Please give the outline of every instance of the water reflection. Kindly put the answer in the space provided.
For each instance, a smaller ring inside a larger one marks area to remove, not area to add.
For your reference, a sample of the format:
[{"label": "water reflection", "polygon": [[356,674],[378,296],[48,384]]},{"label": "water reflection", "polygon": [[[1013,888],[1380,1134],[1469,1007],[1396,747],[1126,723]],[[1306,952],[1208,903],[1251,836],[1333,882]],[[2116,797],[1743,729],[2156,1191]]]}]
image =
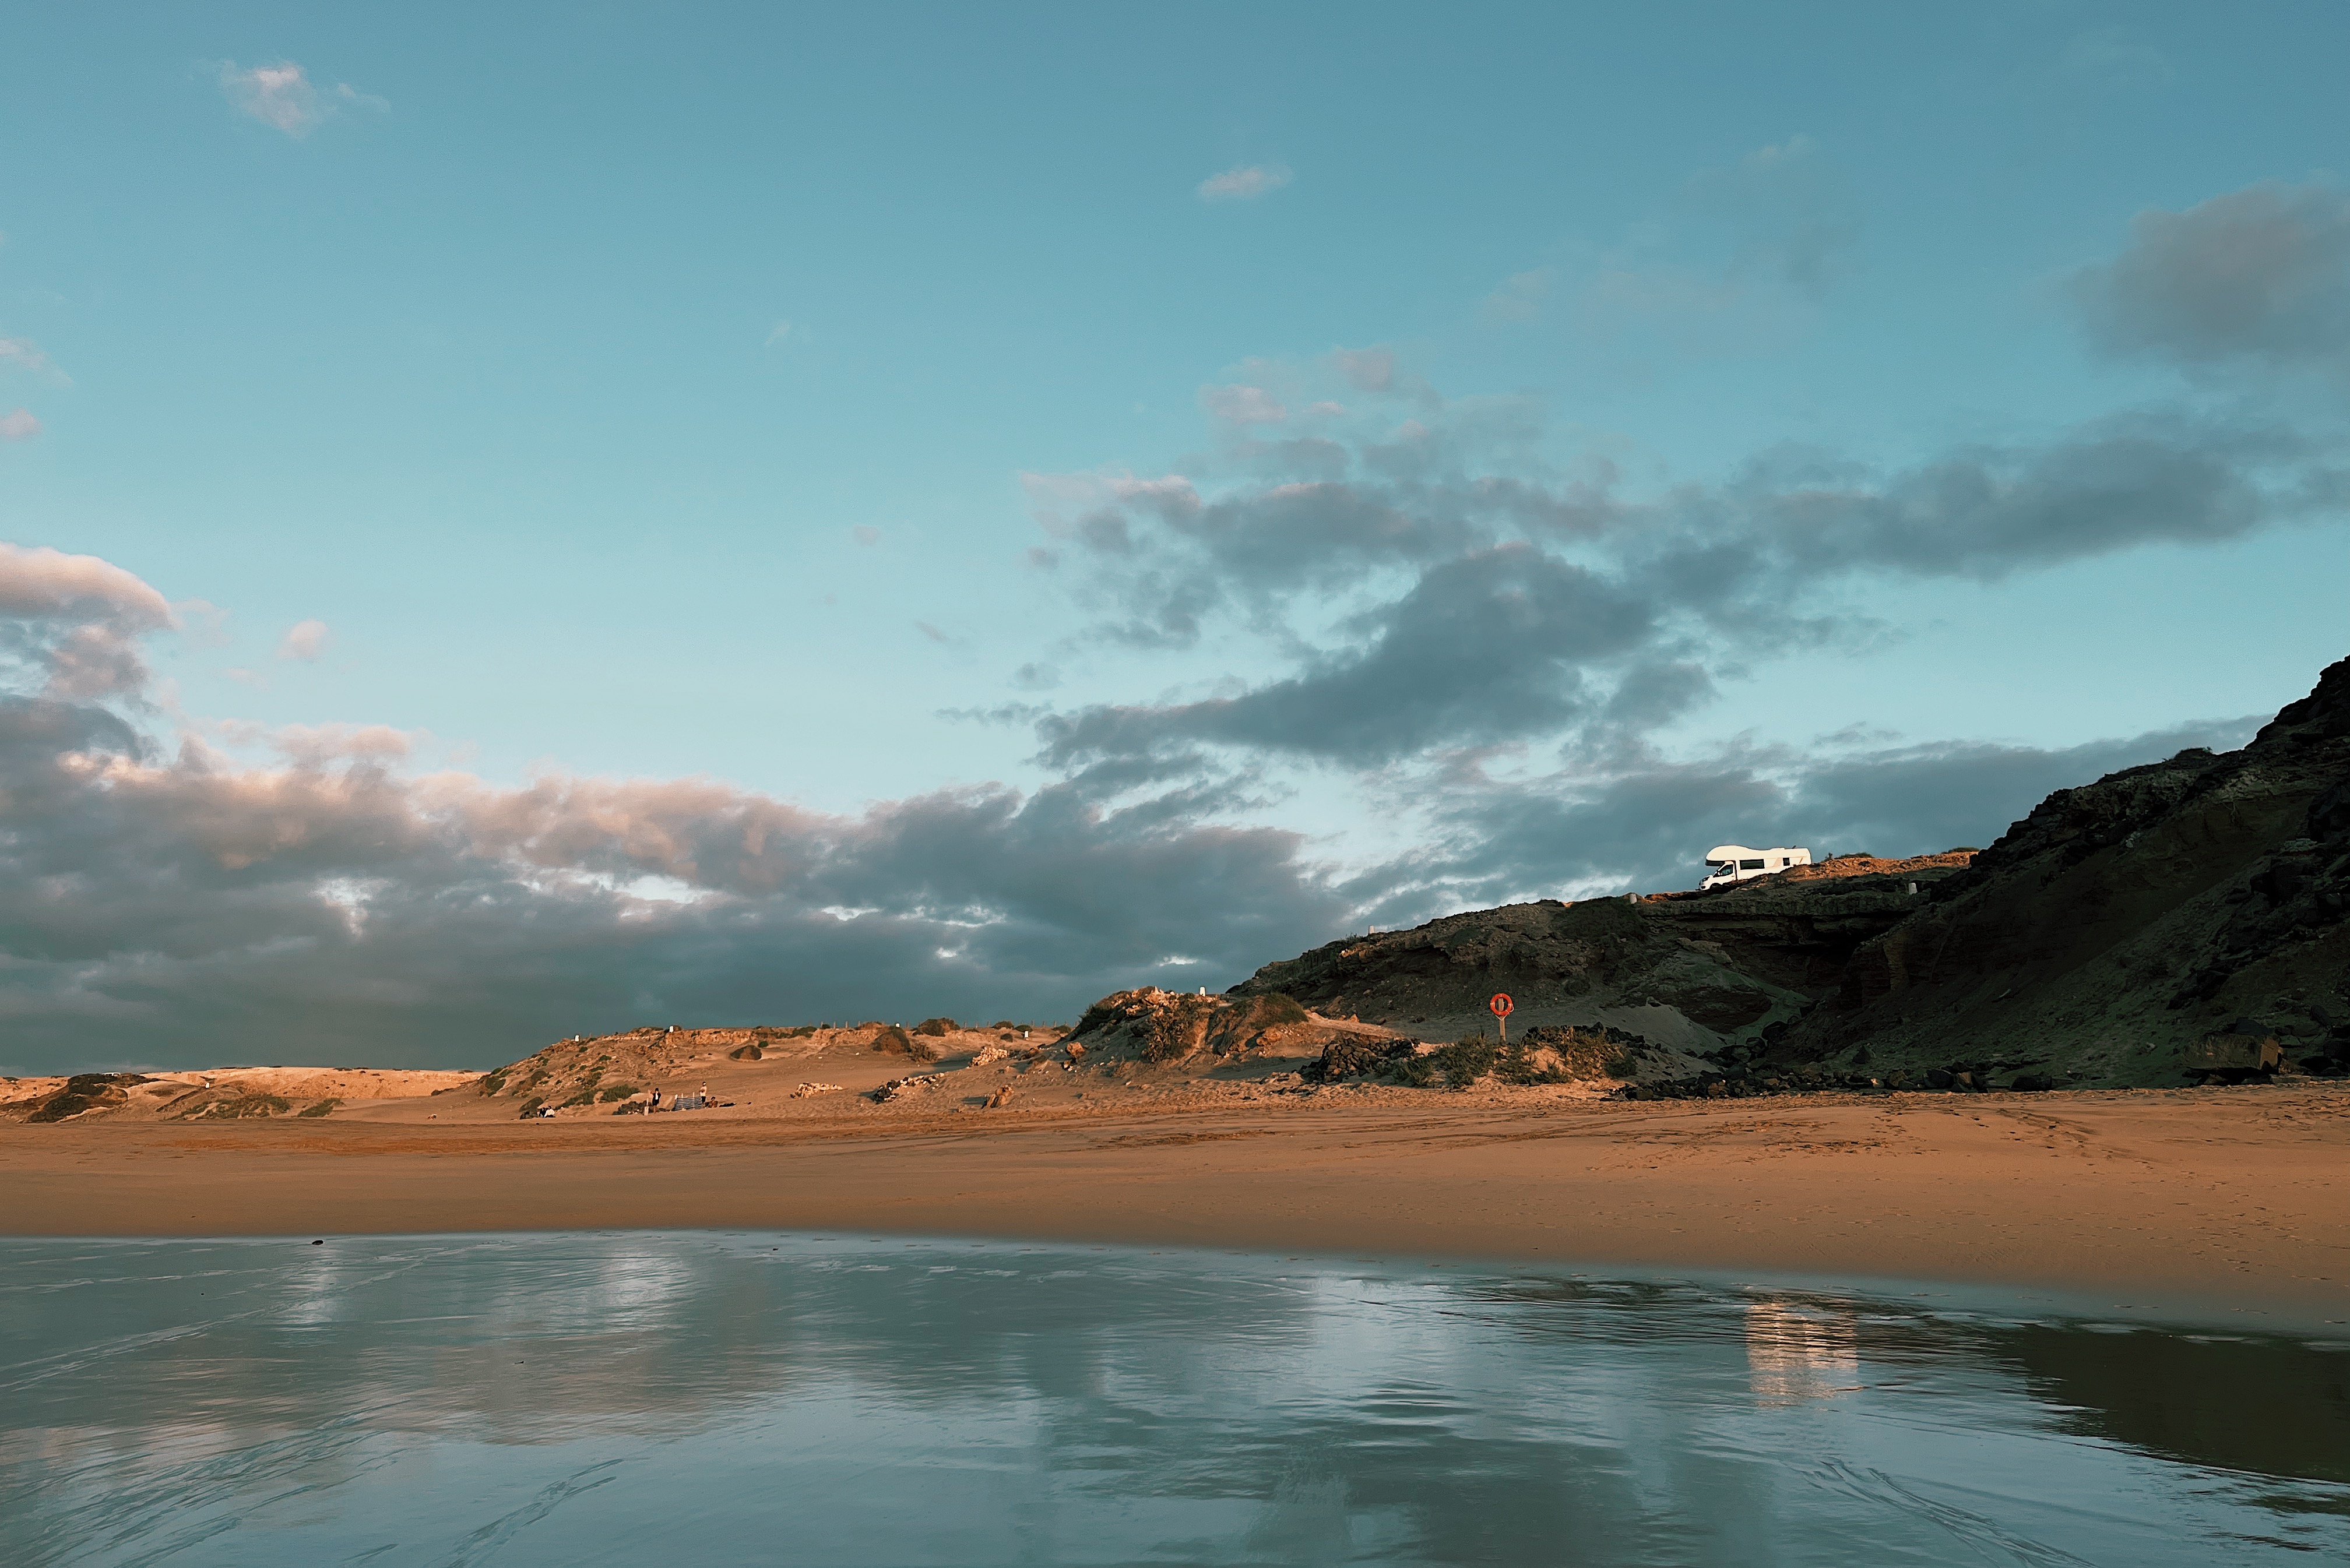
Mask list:
[{"label": "water reflection", "polygon": [[1751,1302],[1745,1309],[1745,1341],[1754,1395],[1763,1404],[1785,1404],[1858,1389],[1852,1381],[1858,1368],[1854,1315],[1805,1309],[1781,1301]]},{"label": "water reflection", "polygon": [[1858,1296],[1108,1250],[797,1238],[620,1235],[256,1242],[0,1242],[0,1559],[11,1563],[2224,1563],[2350,1556],[2350,1354],[2316,1345],[1942,1313]]}]

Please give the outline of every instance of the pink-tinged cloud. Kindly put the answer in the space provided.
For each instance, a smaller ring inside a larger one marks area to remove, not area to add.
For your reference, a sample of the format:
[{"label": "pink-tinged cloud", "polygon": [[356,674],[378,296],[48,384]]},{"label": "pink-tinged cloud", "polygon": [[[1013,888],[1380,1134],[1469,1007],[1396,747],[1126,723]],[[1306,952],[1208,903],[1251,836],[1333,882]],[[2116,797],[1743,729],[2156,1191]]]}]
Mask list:
[{"label": "pink-tinged cloud", "polygon": [[0,618],[20,623],[1,663],[15,663],[43,679],[46,696],[73,700],[141,693],[148,675],[136,643],[144,634],[176,627],[176,618],[163,596],[132,574],[96,556],[69,555],[47,546],[30,548],[0,542]]},{"label": "pink-tinged cloud", "polygon": [[1293,178],[1292,172],[1284,166],[1250,165],[1236,167],[1213,175],[1200,183],[1195,192],[1201,200],[1210,202],[1253,200],[1260,198],[1290,183]]},{"label": "pink-tinged cloud", "polygon": [[26,409],[21,407],[0,416],[0,441],[11,441],[30,440],[41,433],[43,428],[39,421]]},{"label": "pink-tinged cloud", "polygon": [[130,572],[94,556],[67,554],[48,546],[26,547],[0,542],[0,616],[28,620],[72,617],[135,630],[161,629],[176,624],[171,607],[161,594]]},{"label": "pink-tinged cloud", "polygon": [[285,725],[266,734],[267,744],[298,766],[321,767],[336,762],[394,762],[407,759],[413,753],[418,734],[386,725],[334,722],[317,726],[298,724]]},{"label": "pink-tinged cloud", "polygon": [[317,618],[306,618],[288,629],[276,650],[276,658],[314,663],[322,653],[330,637],[328,624]]}]

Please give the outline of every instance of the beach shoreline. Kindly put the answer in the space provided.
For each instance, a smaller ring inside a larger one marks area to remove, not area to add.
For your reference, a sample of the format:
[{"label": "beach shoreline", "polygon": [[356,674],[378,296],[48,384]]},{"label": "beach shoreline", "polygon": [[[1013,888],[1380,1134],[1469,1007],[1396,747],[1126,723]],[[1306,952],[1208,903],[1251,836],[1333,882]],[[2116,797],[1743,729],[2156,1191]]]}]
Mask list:
[{"label": "beach shoreline", "polygon": [[2350,1085],[2304,1083],[2223,1090],[1802,1097],[1648,1104],[1472,1095],[1332,1096],[1211,1107],[1076,1106],[965,1114],[859,1107],[791,1117],[701,1114],[567,1121],[432,1123],[416,1101],[381,1119],[15,1126],[0,1130],[0,1235],[140,1237],[697,1230],[837,1232],[1191,1248],[1571,1269],[1901,1282],[2043,1292],[2124,1311],[2281,1330],[2350,1321]]}]

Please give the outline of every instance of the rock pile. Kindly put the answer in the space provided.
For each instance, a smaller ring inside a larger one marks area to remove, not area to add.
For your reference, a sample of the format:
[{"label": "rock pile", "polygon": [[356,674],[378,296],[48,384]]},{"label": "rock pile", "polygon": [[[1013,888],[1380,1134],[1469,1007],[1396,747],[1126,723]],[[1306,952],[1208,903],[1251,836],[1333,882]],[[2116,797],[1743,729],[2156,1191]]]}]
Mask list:
[{"label": "rock pile", "polygon": [[937,1085],[943,1075],[930,1074],[910,1075],[889,1080],[869,1094],[868,1097],[876,1104],[885,1104],[911,1094],[926,1093]]}]

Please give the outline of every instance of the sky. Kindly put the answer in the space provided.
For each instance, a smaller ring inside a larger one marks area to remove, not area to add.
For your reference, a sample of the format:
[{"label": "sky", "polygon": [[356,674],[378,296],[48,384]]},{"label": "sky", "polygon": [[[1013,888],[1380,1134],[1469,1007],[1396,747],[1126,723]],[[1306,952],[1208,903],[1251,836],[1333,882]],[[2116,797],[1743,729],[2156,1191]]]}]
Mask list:
[{"label": "sky", "polygon": [[1990,842],[2048,792],[2192,745],[2233,746],[2343,654],[2350,560],[2350,194],[2338,78],[2350,17],[2334,5],[2112,7],[2036,0],[1930,15],[1913,7],[1549,6],[51,7],[13,18],[1,71],[0,507],[0,1073],[263,1061],[489,1066],[559,1035],[660,1023],[1066,1016],[1127,985],[1222,988],[1325,940],[1507,901],[1693,886],[1717,842],[1903,855]]}]

